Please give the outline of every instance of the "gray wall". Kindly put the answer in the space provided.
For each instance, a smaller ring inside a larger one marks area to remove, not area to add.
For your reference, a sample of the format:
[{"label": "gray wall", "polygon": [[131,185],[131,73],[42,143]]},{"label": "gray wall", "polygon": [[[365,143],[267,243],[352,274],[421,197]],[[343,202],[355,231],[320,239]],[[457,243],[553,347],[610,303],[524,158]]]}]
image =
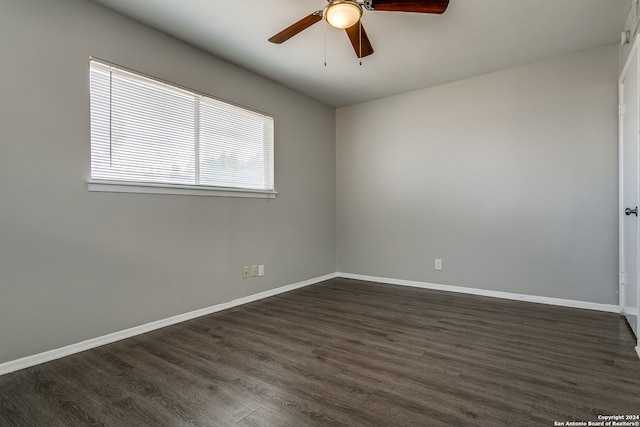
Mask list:
[{"label": "gray wall", "polygon": [[[333,109],[84,0],[0,0],[0,202],[0,363],[212,305],[336,271],[335,166],[335,117]],[[276,185],[279,194],[275,200],[241,199],[190,196],[88,193],[86,183],[89,173],[89,121],[88,56],[94,56],[273,115],[275,119]],[[242,265],[266,264],[265,277],[241,280]]]},{"label": "gray wall", "polygon": [[[338,269],[342,272],[610,304],[617,304],[617,94],[618,46],[609,46],[337,110]],[[444,271],[434,271],[434,258],[443,258]]]}]

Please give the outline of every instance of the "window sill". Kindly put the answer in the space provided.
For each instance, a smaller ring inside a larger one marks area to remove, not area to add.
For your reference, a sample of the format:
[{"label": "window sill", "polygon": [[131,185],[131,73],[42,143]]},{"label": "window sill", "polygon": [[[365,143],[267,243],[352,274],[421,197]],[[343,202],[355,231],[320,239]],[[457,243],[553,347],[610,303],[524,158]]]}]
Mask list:
[{"label": "window sill", "polygon": [[111,192],[126,193],[159,194],[188,195],[193,196],[225,197],[273,199],[277,196],[277,191],[263,190],[257,190],[217,187],[195,186],[172,184],[142,183],[133,183],[121,181],[89,180],[87,189],[91,192]]}]

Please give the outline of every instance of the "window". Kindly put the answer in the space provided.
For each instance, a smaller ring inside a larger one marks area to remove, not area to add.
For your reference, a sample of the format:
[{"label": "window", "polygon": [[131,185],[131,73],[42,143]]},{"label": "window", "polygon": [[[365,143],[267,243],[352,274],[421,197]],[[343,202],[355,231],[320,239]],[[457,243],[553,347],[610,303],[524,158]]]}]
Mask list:
[{"label": "window", "polygon": [[274,197],[273,144],[273,118],[266,115],[230,104],[91,59],[90,65],[91,123],[91,170],[90,189],[102,191],[169,192],[185,190],[190,194],[222,193],[209,195],[224,195],[266,197]]}]

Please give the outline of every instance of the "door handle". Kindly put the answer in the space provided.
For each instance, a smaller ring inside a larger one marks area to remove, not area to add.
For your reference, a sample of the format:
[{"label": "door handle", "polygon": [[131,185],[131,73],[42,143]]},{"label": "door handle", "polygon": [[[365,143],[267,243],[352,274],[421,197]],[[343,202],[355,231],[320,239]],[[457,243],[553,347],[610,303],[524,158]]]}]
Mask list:
[{"label": "door handle", "polygon": [[638,215],[638,208],[636,205],[635,209],[627,208],[625,210],[625,214],[628,216],[632,214],[635,214],[636,218]]}]

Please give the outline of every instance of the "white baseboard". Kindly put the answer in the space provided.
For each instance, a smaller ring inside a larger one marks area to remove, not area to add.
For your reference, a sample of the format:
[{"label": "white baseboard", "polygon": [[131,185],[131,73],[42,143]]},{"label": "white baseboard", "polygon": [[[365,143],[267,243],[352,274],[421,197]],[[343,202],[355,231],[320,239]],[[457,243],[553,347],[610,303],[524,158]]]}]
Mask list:
[{"label": "white baseboard", "polygon": [[152,322],[124,330],[41,353],[0,364],[0,376],[77,353],[162,328],[168,326],[231,308],[314,284],[337,277],[336,273],[326,275],[284,286],[227,302]]},{"label": "white baseboard", "polygon": [[[619,305],[613,305],[511,293],[455,286],[443,285],[421,282],[345,273],[334,273],[284,286],[227,302],[152,322],[142,325],[41,353],[0,364],[0,376],[13,372],[84,351],[168,326],[238,306],[338,277],[374,282],[459,293],[469,294],[536,303],[617,313],[621,312]],[[635,348],[640,358],[640,345]]]},{"label": "white baseboard", "polygon": [[545,304],[550,305],[617,313],[621,312],[621,306],[573,300],[546,297],[480,289],[446,285],[442,285],[424,282],[369,276],[338,272],[337,277],[405,286],[428,289],[484,296],[513,300]]}]

